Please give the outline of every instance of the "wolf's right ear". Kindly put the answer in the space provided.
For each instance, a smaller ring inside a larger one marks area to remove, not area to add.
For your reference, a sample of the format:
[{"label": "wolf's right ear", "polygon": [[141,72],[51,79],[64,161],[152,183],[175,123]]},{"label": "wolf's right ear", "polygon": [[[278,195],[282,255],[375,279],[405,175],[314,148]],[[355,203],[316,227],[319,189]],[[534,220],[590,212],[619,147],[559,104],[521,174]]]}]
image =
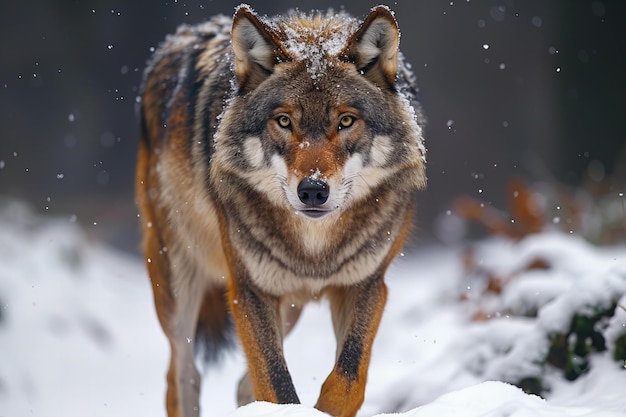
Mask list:
[{"label": "wolf's right ear", "polygon": [[272,28],[260,20],[253,10],[245,5],[238,7],[233,18],[232,33],[232,43],[234,54],[234,68],[240,91],[242,90],[249,91],[255,88],[273,72],[273,68],[276,63],[287,58],[280,45],[280,38]]}]

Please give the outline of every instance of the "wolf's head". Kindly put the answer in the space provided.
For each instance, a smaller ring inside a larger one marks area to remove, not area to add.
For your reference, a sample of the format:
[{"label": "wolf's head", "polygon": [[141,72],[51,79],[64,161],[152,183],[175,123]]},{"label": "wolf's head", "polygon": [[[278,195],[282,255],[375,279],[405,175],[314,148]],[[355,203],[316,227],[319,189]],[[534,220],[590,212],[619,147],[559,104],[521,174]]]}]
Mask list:
[{"label": "wolf's head", "polygon": [[258,17],[248,6],[240,6],[234,16],[232,30],[233,67],[235,76],[234,93],[223,114],[217,134],[212,168],[215,175],[226,172],[233,174],[274,204],[310,219],[321,219],[333,213],[340,213],[351,205],[368,197],[374,200],[376,188],[386,186],[408,193],[425,186],[425,150],[423,146],[421,115],[412,95],[403,94],[406,69],[398,51],[399,31],[392,12],[384,6],[375,7],[362,22],[345,14],[322,13],[298,14],[272,19]]}]

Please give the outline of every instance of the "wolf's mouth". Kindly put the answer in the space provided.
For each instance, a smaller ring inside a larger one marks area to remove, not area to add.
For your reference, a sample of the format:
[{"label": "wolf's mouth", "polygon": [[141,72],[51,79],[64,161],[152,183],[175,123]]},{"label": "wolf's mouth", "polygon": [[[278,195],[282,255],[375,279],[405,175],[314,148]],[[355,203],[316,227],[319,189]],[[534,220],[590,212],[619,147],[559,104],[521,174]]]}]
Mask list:
[{"label": "wolf's mouth", "polygon": [[307,209],[303,209],[305,210],[298,210],[297,213],[303,215],[308,218],[317,220],[321,219],[326,216],[332,212],[332,210]]}]

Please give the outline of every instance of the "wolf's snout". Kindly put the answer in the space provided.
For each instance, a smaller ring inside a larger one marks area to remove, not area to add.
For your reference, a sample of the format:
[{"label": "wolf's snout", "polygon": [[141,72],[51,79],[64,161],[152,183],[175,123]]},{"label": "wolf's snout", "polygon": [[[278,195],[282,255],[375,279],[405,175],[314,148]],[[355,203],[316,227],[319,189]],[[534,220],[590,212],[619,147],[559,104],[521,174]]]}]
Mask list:
[{"label": "wolf's snout", "polygon": [[321,206],[328,200],[329,194],[329,188],[327,183],[322,180],[309,177],[305,177],[299,184],[297,188],[297,193],[299,198],[302,203],[308,206]]}]

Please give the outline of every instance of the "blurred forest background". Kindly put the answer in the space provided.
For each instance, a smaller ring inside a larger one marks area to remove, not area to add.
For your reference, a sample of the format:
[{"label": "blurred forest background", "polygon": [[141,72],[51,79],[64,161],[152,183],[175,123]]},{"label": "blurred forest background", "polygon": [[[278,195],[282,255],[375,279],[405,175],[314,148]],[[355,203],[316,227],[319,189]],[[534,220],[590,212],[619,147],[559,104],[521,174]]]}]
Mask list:
[{"label": "blurred forest background", "polygon": [[[480,231],[465,227],[455,214],[459,196],[469,197],[502,211],[507,208],[507,187],[511,179],[520,178],[535,194],[545,213],[562,209],[558,201],[551,207],[550,190],[564,190],[574,198],[583,192],[592,205],[609,198],[614,207],[624,207],[626,164],[626,1],[620,0],[397,0],[387,4],[394,10],[402,32],[401,47],[417,74],[423,103],[429,122],[427,133],[429,189],[418,197],[417,243],[451,242]],[[181,23],[198,23],[217,13],[231,14],[238,1],[177,0],[157,1],[5,1],[0,14],[0,196],[24,199],[39,212],[63,216],[84,226],[90,235],[125,250],[138,250],[138,225],[133,193],[135,152],[138,133],[136,99],[144,67],[152,49]],[[272,15],[296,7],[301,10],[341,8],[362,17],[378,2],[357,1],[259,0],[250,3],[258,13]],[[557,224],[560,216],[548,216]]]}]

